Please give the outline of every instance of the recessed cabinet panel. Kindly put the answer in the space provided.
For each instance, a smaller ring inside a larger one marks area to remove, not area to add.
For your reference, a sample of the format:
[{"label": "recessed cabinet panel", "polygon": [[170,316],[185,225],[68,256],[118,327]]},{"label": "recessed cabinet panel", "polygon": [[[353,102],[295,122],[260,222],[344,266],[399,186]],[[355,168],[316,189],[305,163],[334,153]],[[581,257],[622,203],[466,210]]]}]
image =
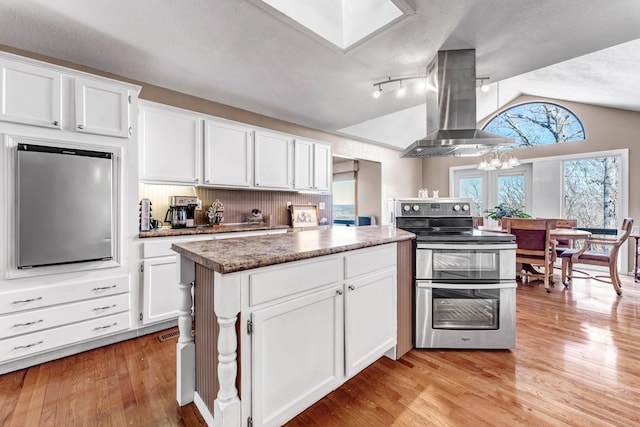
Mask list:
[{"label": "recessed cabinet panel", "polygon": [[204,184],[237,187],[251,187],[253,178],[252,169],[253,159],[252,154],[253,132],[251,128],[228,123],[206,120],[205,124],[204,147]]},{"label": "recessed cabinet panel", "polygon": [[128,138],[130,134],[129,113],[129,93],[127,89],[119,86],[108,85],[100,82],[77,78],[75,78],[75,97],[76,131],[87,133]]},{"label": "recessed cabinet panel", "polygon": [[296,139],[294,145],[294,189],[309,190],[313,189],[314,170],[313,167],[314,163],[313,156],[314,145],[312,142]]},{"label": "recessed cabinet panel", "polygon": [[180,289],[178,286],[179,280],[178,276],[177,255],[148,259],[143,261],[144,269],[143,282],[143,302],[144,306],[142,320],[143,325],[167,319],[177,318],[179,314],[179,303],[181,296]]},{"label": "recessed cabinet panel", "polygon": [[314,144],[314,190],[321,191],[331,191],[332,171],[332,163],[331,148],[329,145],[319,144]]},{"label": "recessed cabinet panel", "polygon": [[25,64],[10,62],[0,62],[1,70],[0,99],[1,103],[0,112],[0,120],[53,128],[61,128],[61,74],[55,71]]},{"label": "recessed cabinet panel", "polygon": [[200,178],[201,120],[194,114],[184,113],[180,110],[164,108],[156,108],[149,103],[140,103],[140,143],[139,168],[140,180],[147,182],[162,182],[192,184],[196,184]]},{"label": "recessed cabinet panel", "polygon": [[256,311],[252,315],[253,326],[252,381],[252,415],[255,425],[279,425],[291,418],[290,414],[299,412],[331,391],[341,382],[343,371],[343,335],[342,331],[343,317],[343,299],[338,292],[339,288],[333,287],[297,299]]},{"label": "recessed cabinet panel", "polygon": [[276,188],[287,189],[292,188],[292,141],[287,136],[256,131],[255,138],[255,186],[263,188]]},{"label": "recessed cabinet panel", "polygon": [[387,272],[346,283],[345,290],[345,364],[347,377],[351,377],[377,359],[385,352],[396,344],[396,270],[391,268]]}]

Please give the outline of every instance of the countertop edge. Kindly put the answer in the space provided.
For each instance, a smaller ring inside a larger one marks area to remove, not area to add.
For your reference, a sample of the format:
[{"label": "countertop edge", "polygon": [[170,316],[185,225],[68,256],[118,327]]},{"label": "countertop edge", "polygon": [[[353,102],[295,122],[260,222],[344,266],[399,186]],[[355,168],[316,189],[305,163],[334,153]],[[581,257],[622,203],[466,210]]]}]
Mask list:
[{"label": "countertop edge", "polygon": [[[205,267],[221,274],[227,274],[264,267],[319,257],[349,251],[401,241],[412,240],[416,238],[415,234],[402,230],[398,230],[402,232],[393,236],[372,238],[371,240],[342,244],[328,247],[296,252],[292,252],[280,255],[268,255],[255,257],[248,261],[246,259],[239,263],[229,262],[221,263],[209,257],[203,256],[191,250],[182,247],[183,244],[173,244],[172,249],[176,252]],[[274,239],[278,236],[270,236]]]},{"label": "countertop edge", "polygon": [[143,239],[166,237],[201,235],[246,232],[250,231],[287,230],[291,228],[287,225],[248,224],[243,224],[231,225],[223,224],[212,226],[202,226],[187,228],[175,228],[175,229],[164,227],[160,230],[142,231],[138,232],[138,238]]}]

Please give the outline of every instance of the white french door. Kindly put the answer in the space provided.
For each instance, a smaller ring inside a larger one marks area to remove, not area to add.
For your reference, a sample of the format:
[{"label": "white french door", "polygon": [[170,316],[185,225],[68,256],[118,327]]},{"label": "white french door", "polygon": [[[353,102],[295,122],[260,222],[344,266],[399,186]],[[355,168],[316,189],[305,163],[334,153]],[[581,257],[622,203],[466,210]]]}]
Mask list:
[{"label": "white french door", "polygon": [[531,210],[532,202],[532,164],[524,164],[513,168],[505,170],[481,171],[474,168],[454,170],[451,193],[455,197],[471,198],[473,202],[472,216],[484,216],[485,210],[502,203],[517,206],[527,212]]}]

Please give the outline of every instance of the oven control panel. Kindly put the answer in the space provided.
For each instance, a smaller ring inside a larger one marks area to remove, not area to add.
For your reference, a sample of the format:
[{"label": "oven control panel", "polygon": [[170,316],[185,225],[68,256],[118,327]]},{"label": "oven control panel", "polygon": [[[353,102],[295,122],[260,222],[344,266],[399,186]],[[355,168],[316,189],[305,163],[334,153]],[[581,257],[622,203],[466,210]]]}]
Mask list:
[{"label": "oven control panel", "polygon": [[395,213],[396,217],[427,217],[450,216],[471,216],[471,206],[472,200],[468,199],[457,199],[445,198],[441,199],[402,199],[396,200]]}]

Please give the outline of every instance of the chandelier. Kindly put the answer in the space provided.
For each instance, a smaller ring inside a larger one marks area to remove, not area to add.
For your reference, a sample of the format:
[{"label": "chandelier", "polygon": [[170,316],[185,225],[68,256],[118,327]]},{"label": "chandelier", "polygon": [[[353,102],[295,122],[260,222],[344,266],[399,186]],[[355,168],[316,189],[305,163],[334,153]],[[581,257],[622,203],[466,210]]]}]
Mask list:
[{"label": "chandelier", "polygon": [[478,170],[487,171],[495,170],[500,169],[511,169],[516,166],[520,165],[520,161],[516,157],[509,153],[502,152],[500,153],[496,152],[492,152],[482,157],[484,158],[477,167]]}]

